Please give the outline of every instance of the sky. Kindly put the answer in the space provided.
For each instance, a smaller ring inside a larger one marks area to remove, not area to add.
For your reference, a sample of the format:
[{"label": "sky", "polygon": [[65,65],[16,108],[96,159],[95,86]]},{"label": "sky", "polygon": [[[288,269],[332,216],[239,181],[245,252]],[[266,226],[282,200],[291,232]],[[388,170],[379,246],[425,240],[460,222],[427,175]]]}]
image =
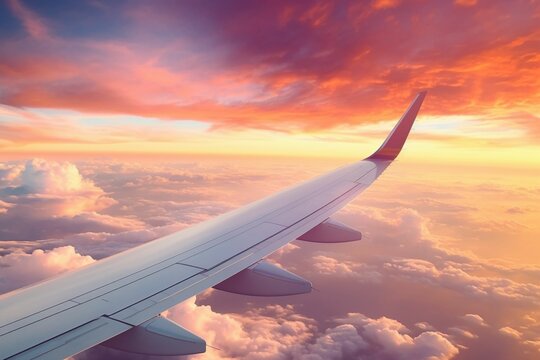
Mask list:
[{"label": "sky", "polygon": [[[427,90],[428,94],[402,155],[372,187],[334,217],[365,234],[360,242],[332,245],[294,242],[272,255],[269,260],[312,281],[317,290],[310,294],[280,298],[252,298],[210,290],[173,308],[164,314],[207,340],[215,349],[191,359],[524,359],[536,359],[540,354],[540,61],[540,4],[536,1],[463,0],[449,1],[180,1],[51,2],[0,1],[0,294],[87,264],[224,213],[301,181],[368,155],[376,149],[418,91]],[[120,352],[98,347],[77,355],[76,359],[131,358]]]}]

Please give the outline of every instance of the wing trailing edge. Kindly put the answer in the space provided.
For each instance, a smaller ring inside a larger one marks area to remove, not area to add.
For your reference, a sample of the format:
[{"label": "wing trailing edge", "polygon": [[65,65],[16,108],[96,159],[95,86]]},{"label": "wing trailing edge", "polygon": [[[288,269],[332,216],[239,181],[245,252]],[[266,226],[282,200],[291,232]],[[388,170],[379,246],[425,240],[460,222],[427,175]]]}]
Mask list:
[{"label": "wing trailing edge", "polygon": [[422,104],[427,92],[423,91],[419,93],[410,105],[399,121],[395,126],[384,142],[375,153],[374,153],[365,160],[393,160],[398,156],[401,151]]}]

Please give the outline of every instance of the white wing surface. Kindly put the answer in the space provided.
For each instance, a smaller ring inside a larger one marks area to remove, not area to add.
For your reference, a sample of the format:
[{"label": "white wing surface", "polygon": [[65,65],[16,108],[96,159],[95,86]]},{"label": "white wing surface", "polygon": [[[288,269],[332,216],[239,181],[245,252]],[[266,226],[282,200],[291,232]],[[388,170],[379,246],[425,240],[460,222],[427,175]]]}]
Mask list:
[{"label": "white wing surface", "polygon": [[425,96],[425,92],[418,94],[380,149],[366,159],[305,182],[231,212],[189,228],[153,241],[43,282],[5,294],[0,297],[0,359],[63,359],[103,342],[107,346],[135,353],[165,355],[197,353],[205,350],[205,341],[173,323],[158,316],[163,311],[211,287],[242,294],[268,296],[303,293],[311,291],[311,283],[261,260],[289,242],[298,238],[305,241],[326,242],[352,241],[361,237],[360,233],[328,218],[375,181],[401,150]]}]

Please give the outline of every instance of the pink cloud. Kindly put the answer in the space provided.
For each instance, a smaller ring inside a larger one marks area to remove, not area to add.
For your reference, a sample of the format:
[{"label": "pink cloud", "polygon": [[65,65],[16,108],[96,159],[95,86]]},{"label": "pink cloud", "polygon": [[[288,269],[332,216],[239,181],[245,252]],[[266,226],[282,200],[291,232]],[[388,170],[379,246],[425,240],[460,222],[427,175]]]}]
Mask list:
[{"label": "pink cloud", "polygon": [[233,314],[223,314],[213,311],[211,307],[206,305],[196,305],[194,297],[174,307],[166,312],[165,316],[177,321],[190,330],[203,336],[210,345],[217,347],[222,350],[216,351],[211,349],[203,358],[216,359],[229,359],[233,358],[252,359],[278,359],[301,350],[304,342],[308,341],[315,330],[313,320],[296,314],[291,307],[269,306],[267,308],[255,309],[243,315]]},{"label": "pink cloud", "polygon": [[73,163],[39,159],[34,159],[26,162],[22,167],[18,164],[4,166],[4,187],[0,192],[0,199],[4,205],[2,209],[4,216],[0,218],[1,230],[1,237],[11,239],[25,239],[32,240],[83,232],[91,232],[100,231],[115,232],[141,229],[143,225],[139,220],[102,214],[98,212],[118,203],[91,180],[82,176],[77,167]]},{"label": "pink cloud", "polygon": [[[171,310],[171,317],[222,350],[210,350],[205,358],[270,358],[316,359],[361,357],[369,359],[396,358],[398,350],[406,360],[427,357],[448,358],[458,347],[461,355],[472,356],[486,344],[490,344],[488,355],[497,353],[505,344],[499,345],[498,327],[508,326],[525,334],[519,343],[508,337],[515,347],[534,342],[537,332],[531,322],[515,315],[525,312],[533,315],[538,303],[529,300],[538,293],[522,277],[526,269],[510,264],[495,268],[496,262],[485,260],[452,248],[451,244],[441,241],[432,211],[441,211],[447,204],[417,200],[434,198],[434,187],[429,178],[411,186],[406,178],[401,182],[391,178],[369,190],[381,201],[374,207],[367,192],[360,200],[364,207],[354,204],[338,215],[362,230],[366,236],[361,242],[330,247],[297,242],[293,251],[284,251],[278,258],[281,264],[310,279],[321,291],[302,298],[270,299],[233,298],[231,294],[207,294],[198,301],[214,305],[197,305],[194,299]],[[62,244],[74,244],[80,253],[93,255],[100,250],[100,257],[182,228],[190,223],[224,211],[233,204],[241,204],[295,180],[300,170],[296,162],[288,168],[280,161],[270,167],[257,158],[260,171],[246,170],[235,160],[219,159],[210,167],[192,159],[179,162],[176,158],[173,164],[135,162],[77,163],[78,173],[119,203],[106,209],[107,219],[100,218],[100,223],[115,223],[117,216],[162,224],[110,234],[100,231],[32,242],[34,246],[58,247]],[[5,186],[18,186],[25,165],[14,171],[5,163]],[[28,184],[35,191],[64,192],[46,179],[48,175],[37,184]],[[401,192],[406,183],[409,194],[397,204],[385,199],[394,199],[392,186]],[[380,282],[368,282],[362,277],[369,271],[377,272]],[[446,187],[443,196],[454,197],[462,188]],[[69,223],[80,217],[87,219],[95,215],[91,211],[68,218]],[[408,196],[416,203],[428,204],[428,208],[411,209]],[[112,359],[94,349],[87,357]],[[412,327],[420,320],[438,327]],[[22,244],[18,243],[10,247],[2,242],[4,254]],[[349,311],[367,314],[362,316],[341,316]],[[395,168],[398,173],[385,175],[397,178],[407,175]],[[466,207],[452,209],[451,213],[468,212]],[[193,192],[173,191],[180,188],[198,189]],[[466,341],[467,350],[459,346],[455,341]],[[61,174],[70,170],[64,169],[52,173]],[[225,343],[230,333],[232,345]],[[167,190],[154,192],[154,186]],[[464,330],[479,337],[468,337]],[[61,224],[61,229],[69,229],[69,225]],[[300,176],[316,172],[311,169]],[[276,301],[279,305],[265,306]],[[30,224],[39,224],[34,218]],[[479,325],[488,323],[494,327]]]},{"label": "pink cloud", "polygon": [[49,31],[47,27],[44,23],[42,19],[34,12],[30,9],[24,5],[18,0],[9,0],[8,3],[12,10],[15,15],[20,19],[29,35],[37,39],[42,40],[47,40],[50,36]]},{"label": "pink cloud", "polygon": [[372,6],[376,9],[382,9],[391,8],[397,6],[402,1],[398,0],[374,0]]},{"label": "pink cloud", "polygon": [[6,292],[53,276],[57,274],[83,266],[95,262],[92,257],[78,254],[73,246],[64,246],[45,251],[40,249],[35,250],[31,253],[25,253],[21,251],[17,251],[0,257],[0,267],[3,269],[0,277],[0,293]]},{"label": "pink cloud", "polygon": [[293,307],[273,306],[252,310],[244,316],[216,313],[208,306],[199,306],[191,299],[171,309],[165,315],[199,334],[205,334],[208,343],[220,348],[220,351],[209,350],[205,358],[214,359],[276,359],[291,358],[301,360],[349,359],[354,358],[377,359],[385,356],[403,359],[451,359],[458,353],[458,349],[441,333],[432,331],[424,332],[414,338],[407,334],[408,330],[404,325],[395,320],[387,318],[372,319],[361,314],[350,314],[346,317],[337,319],[338,325],[329,328],[319,334],[313,320],[295,313]]},{"label": "pink cloud", "polygon": [[13,183],[19,185],[10,191],[11,195],[5,198],[24,207],[27,212],[26,204],[34,208],[35,212],[46,210],[51,215],[76,215],[81,213],[101,210],[112,205],[116,202],[91,181],[82,177],[75,165],[67,162],[48,161],[41,159],[34,159],[26,162],[25,166]]},{"label": "pink cloud", "polygon": [[347,317],[337,320],[341,323],[349,323],[355,325],[362,337],[368,342],[377,346],[379,350],[369,355],[368,358],[376,358],[386,356],[399,359],[450,359],[457,355],[459,351],[457,347],[449,341],[446,335],[442,333],[433,331],[426,331],[415,337],[413,337],[407,334],[409,330],[402,324],[396,320],[384,317],[373,319],[357,313],[350,313]]},{"label": "pink cloud", "polygon": [[469,7],[467,6],[473,6],[477,4],[477,0],[454,0],[454,3],[457,5]]}]

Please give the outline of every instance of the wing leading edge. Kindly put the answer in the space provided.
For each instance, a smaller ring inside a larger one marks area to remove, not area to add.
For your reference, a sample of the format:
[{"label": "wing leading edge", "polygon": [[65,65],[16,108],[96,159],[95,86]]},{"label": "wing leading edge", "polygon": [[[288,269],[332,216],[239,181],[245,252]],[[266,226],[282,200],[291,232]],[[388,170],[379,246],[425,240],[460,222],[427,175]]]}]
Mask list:
[{"label": "wing leading edge", "polygon": [[[154,342],[160,347],[167,337],[159,336],[175,326],[162,321],[151,321],[161,312],[211,287],[217,286],[225,290],[233,285],[234,291],[246,294],[261,294],[241,279],[251,279],[256,275],[257,279],[274,278],[278,271],[259,261],[294,239],[329,243],[359,239],[362,235],[328,218],[348,203],[374,181],[398,155],[403,146],[425,96],[423,91],[415,99],[379,149],[368,158],[305,182],[226,214],[102,260],[81,269],[67,273],[41,283],[0,296],[0,358],[19,359],[57,359],[75,354],[110,339],[109,343],[118,343],[116,336],[122,334],[121,343],[123,348],[129,351],[130,333],[140,335],[144,331],[129,331],[141,327],[145,329],[152,323],[154,340],[148,337],[145,349],[151,349]],[[178,341],[194,342],[187,348],[200,349],[205,343],[196,336],[190,336],[183,328],[170,348],[178,348]],[[299,280],[294,274],[279,273],[284,282],[293,279],[301,286],[310,287],[309,282]],[[339,232],[338,239],[327,241],[323,238],[331,233],[333,227]],[[271,294],[295,293],[282,287]],[[235,275],[235,282],[223,283]]]}]

